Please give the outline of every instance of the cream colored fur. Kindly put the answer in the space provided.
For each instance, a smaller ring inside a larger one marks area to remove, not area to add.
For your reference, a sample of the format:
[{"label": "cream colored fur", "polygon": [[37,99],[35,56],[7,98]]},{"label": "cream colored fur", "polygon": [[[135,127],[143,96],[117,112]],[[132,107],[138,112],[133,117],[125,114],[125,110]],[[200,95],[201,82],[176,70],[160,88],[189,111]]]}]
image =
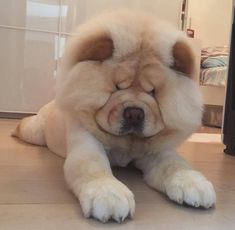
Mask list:
[{"label": "cream colored fur", "polygon": [[[60,72],[57,83],[57,94],[55,100],[43,107],[36,116],[24,119],[13,134],[28,142],[41,145],[47,145],[50,150],[57,154],[66,158],[64,168],[65,177],[69,186],[79,200],[85,217],[93,216],[104,223],[111,218],[121,223],[127,216],[133,217],[135,210],[134,195],[128,188],[114,177],[110,165],[126,166],[132,160],[143,172],[146,183],[157,190],[167,194],[170,199],[180,204],[184,202],[195,207],[201,206],[207,208],[213,206],[216,199],[213,187],[209,181],[201,174],[190,167],[174,150],[178,145],[194,132],[200,124],[202,112],[202,102],[198,87],[189,76],[173,69],[174,59],[172,52],[174,44],[179,41],[183,42],[188,45],[188,41],[181,32],[153,17],[139,13],[125,12],[118,12],[101,16],[80,27],[68,43],[66,47]],[[96,41],[100,35],[106,36],[113,41],[113,55],[104,61],[94,60],[79,61],[83,54],[82,50],[89,39]],[[130,135],[121,135],[121,126],[123,110],[130,106],[141,107],[145,113],[145,125],[140,136]]]}]

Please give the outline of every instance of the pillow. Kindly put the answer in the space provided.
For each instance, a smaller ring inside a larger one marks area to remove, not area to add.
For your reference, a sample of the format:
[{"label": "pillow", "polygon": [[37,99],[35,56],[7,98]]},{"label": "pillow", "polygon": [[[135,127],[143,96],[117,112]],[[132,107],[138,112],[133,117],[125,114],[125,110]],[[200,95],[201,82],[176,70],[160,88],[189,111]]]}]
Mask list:
[{"label": "pillow", "polygon": [[202,48],[201,53],[202,57],[218,56],[227,56],[229,53],[229,47],[227,46],[217,46],[213,47],[208,47]]},{"label": "pillow", "polygon": [[209,68],[218,67],[227,66],[228,64],[228,56],[216,56],[214,57],[209,57],[202,61],[202,64],[201,64],[203,68]]}]

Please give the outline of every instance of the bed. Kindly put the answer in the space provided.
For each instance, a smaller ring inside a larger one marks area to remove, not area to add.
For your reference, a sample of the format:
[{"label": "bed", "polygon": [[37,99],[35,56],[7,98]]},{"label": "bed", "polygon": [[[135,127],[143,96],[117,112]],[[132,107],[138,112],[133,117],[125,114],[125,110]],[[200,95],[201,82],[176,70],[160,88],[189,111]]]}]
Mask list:
[{"label": "bed", "polygon": [[196,57],[197,63],[196,81],[197,81],[199,85],[202,92],[204,105],[205,109],[203,120],[203,124],[209,126],[222,127],[223,107],[225,99],[225,94],[227,74],[229,48],[226,46],[220,46],[201,48],[201,43],[198,39],[193,39],[194,48],[197,55]]},{"label": "bed", "polygon": [[223,110],[225,99],[225,93],[227,77],[229,52],[229,47],[225,46],[215,47],[208,47],[201,50],[200,75],[200,87],[203,93],[204,98],[205,110],[203,118],[203,124],[209,126],[222,127],[223,117]]},{"label": "bed", "polygon": [[201,52],[200,74],[200,85],[204,86],[225,87],[226,83],[227,76],[228,56],[228,47],[224,46],[222,47],[211,47],[203,48]]}]

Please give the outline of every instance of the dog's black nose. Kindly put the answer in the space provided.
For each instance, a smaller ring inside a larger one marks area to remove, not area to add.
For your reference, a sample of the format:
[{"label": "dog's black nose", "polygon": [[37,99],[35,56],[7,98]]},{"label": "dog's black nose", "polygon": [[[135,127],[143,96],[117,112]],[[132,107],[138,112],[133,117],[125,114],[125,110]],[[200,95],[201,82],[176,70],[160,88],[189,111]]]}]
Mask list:
[{"label": "dog's black nose", "polygon": [[141,126],[144,120],[145,116],[143,109],[136,107],[128,107],[124,109],[123,116],[125,123],[129,126]]}]

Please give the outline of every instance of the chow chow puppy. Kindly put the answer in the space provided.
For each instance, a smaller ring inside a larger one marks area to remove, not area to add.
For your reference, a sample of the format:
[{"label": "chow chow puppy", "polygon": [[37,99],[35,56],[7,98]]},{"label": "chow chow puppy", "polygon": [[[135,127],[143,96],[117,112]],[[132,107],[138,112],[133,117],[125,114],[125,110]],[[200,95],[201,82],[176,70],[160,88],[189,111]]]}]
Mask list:
[{"label": "chow chow puppy", "polygon": [[102,15],[81,26],[75,34],[71,37],[66,46],[57,83],[55,100],[41,108],[37,115],[23,119],[15,130],[14,135],[29,143],[48,146],[51,151],[66,158],[64,166],[64,174],[68,185],[79,200],[85,217],[93,217],[103,222],[113,219],[118,222],[122,222],[128,216],[133,217],[135,210],[134,195],[127,187],[113,176],[111,166],[115,165],[124,167],[132,161],[138,169],[142,170],[144,179],[149,186],[165,194],[172,200],[180,204],[185,203],[194,207],[201,207],[208,208],[214,205],[216,198],[212,184],[199,172],[192,169],[175,151],[176,147],[192,134],[200,124],[202,113],[202,101],[198,86],[193,80],[195,68],[194,54],[186,37],[179,31],[152,16],[134,12],[121,11]]}]

